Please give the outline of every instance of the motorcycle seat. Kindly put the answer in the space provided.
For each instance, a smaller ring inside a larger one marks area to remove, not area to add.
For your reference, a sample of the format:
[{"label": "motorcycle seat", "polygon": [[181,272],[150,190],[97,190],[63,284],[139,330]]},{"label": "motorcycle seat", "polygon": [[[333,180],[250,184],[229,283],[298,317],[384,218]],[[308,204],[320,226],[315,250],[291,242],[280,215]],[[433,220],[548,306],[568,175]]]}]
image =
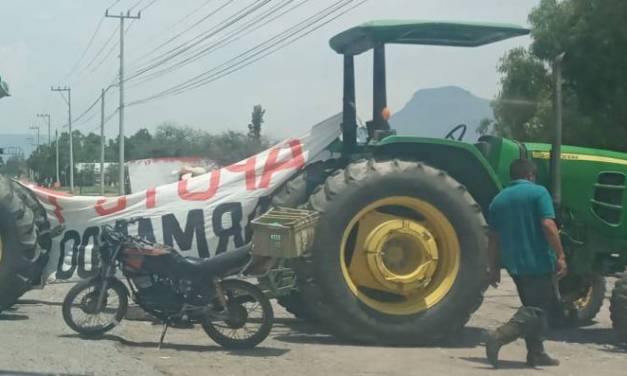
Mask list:
[{"label": "motorcycle seat", "polygon": [[234,250],[225,252],[210,258],[204,258],[186,257],[182,260],[184,264],[183,267],[189,270],[189,274],[201,274],[206,277],[209,276],[220,276],[230,274],[235,270],[243,268],[247,264],[251,257],[250,250],[250,246],[245,246]]}]

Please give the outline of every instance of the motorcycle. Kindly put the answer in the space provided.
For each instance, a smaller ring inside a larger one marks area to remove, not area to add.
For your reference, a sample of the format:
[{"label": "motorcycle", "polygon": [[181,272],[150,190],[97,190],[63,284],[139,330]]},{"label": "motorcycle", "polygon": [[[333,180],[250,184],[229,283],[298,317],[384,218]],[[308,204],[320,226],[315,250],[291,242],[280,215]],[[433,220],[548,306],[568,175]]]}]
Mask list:
[{"label": "motorcycle", "polygon": [[[160,320],[164,324],[159,343],[160,349],[169,326],[175,324],[200,324],[208,336],[223,347],[233,349],[250,349],[261,343],[270,333],[273,323],[273,310],[269,300],[258,287],[232,276],[241,275],[251,262],[250,244],[246,246],[205,259],[184,257],[173,248],[152,243],[140,238],[126,234],[126,225],[140,221],[136,218],[118,221],[115,227],[108,225],[102,227],[101,243],[99,247],[101,266],[97,276],[79,283],[71,288],[64,300],[62,308],[64,321],[71,329],[84,336],[100,336],[117,326],[125,316],[128,306],[128,296],[145,311]],[[129,288],[117,277],[119,269],[125,278]]]}]

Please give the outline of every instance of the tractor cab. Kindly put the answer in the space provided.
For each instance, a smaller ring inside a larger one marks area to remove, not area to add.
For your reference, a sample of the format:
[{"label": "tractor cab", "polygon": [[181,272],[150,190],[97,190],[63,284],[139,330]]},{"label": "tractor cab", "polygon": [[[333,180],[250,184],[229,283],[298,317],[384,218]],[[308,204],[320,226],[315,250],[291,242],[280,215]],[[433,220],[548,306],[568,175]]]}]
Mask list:
[{"label": "tractor cab", "polygon": [[[354,57],[373,49],[373,109],[372,120],[367,122],[368,140],[373,143],[395,134],[387,122],[390,112],[387,106],[385,48],[386,44],[404,44],[461,47],[476,47],[528,34],[529,30],[520,26],[508,24],[457,22],[450,22],[381,20],[366,23],[349,29],[334,36],[330,41],[331,48],[344,56],[344,76],[343,121],[342,125],[344,154],[350,154],[356,146],[357,125],[356,114]],[[491,145],[480,144],[485,151]]]}]

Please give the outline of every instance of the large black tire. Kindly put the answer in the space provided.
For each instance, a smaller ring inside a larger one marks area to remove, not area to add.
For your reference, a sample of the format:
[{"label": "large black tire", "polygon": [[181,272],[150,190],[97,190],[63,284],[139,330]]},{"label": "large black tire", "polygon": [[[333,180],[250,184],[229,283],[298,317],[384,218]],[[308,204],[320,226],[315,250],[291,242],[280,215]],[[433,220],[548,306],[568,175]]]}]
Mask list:
[{"label": "large black tire", "polygon": [[39,226],[43,229],[48,227],[44,210],[39,208],[39,203],[27,193],[25,188],[0,175],[0,311],[8,308],[14,304],[20,296],[30,288],[33,282],[37,282],[38,277],[37,273],[39,269],[35,263],[40,257],[42,248],[38,246],[38,238]]},{"label": "large black tire", "polygon": [[623,343],[627,343],[627,275],[624,275],[617,280],[611,296],[610,305],[610,311],[613,327],[618,339]]},{"label": "large black tire", "polygon": [[[296,208],[305,204],[315,188],[321,185],[333,171],[337,170],[338,160],[327,160],[313,163],[307,166],[295,176],[286,183],[281,186],[272,196],[272,206],[277,207],[283,207]],[[300,288],[292,291],[287,295],[281,296],[277,298],[277,302],[289,312],[297,318],[308,321],[317,321],[316,315],[314,314],[313,309],[304,297]],[[298,270],[300,266],[294,263],[292,267]],[[301,281],[297,281],[297,286],[303,285]]]},{"label": "large black tire", "polygon": [[[349,164],[346,169],[336,171],[310,197],[308,207],[321,213],[314,245],[306,256],[301,276],[305,282],[302,286],[306,302],[313,308],[315,314],[335,335],[345,339],[362,343],[389,345],[418,345],[429,344],[449,336],[463,327],[475,310],[480,306],[487,283],[486,275],[487,259],[487,226],[480,207],[463,186],[444,172],[418,162],[394,160],[386,161],[364,160]],[[342,270],[340,258],[344,232],[351,220],[358,212],[372,203],[392,196],[414,198],[427,202],[440,211],[452,225],[460,245],[459,268],[450,288],[437,304],[419,312],[408,314],[390,314],[372,308],[359,299],[350,288]]]},{"label": "large black tire", "polygon": [[[243,309],[243,303],[238,301],[237,296],[231,299],[230,294],[237,291],[246,293],[248,297],[253,299],[261,309],[262,316],[259,328],[250,337],[242,338],[227,335],[218,330],[216,322],[207,322],[202,324],[203,329],[210,338],[222,346],[228,349],[249,349],[253,348],[264,340],[270,333],[273,325],[274,317],[272,306],[269,300],[259,288],[247,282],[234,279],[230,279],[222,282],[222,286],[227,296],[227,305],[234,304],[233,309]],[[229,327],[237,328],[240,325],[245,325],[252,321],[246,312],[243,323],[233,323],[225,322],[220,324]]]},{"label": "large black tire", "polygon": [[606,286],[606,279],[601,275],[594,275],[578,281],[573,281],[570,285],[567,277],[560,281],[560,291],[565,304],[566,304],[567,316],[569,323],[576,326],[588,324],[597,316],[605,300]]}]

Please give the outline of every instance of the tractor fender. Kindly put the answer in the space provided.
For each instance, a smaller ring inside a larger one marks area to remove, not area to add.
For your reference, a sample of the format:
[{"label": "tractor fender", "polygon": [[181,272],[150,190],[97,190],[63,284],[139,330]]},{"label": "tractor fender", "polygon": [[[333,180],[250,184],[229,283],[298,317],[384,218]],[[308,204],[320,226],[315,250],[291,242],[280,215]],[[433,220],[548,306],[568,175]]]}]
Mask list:
[{"label": "tractor fender", "polygon": [[452,140],[399,136],[390,136],[379,142],[374,148],[374,158],[398,158],[410,160],[418,160],[444,171],[465,186],[480,206],[486,215],[491,201],[503,187],[496,173],[487,160],[475,146],[471,144]]}]

